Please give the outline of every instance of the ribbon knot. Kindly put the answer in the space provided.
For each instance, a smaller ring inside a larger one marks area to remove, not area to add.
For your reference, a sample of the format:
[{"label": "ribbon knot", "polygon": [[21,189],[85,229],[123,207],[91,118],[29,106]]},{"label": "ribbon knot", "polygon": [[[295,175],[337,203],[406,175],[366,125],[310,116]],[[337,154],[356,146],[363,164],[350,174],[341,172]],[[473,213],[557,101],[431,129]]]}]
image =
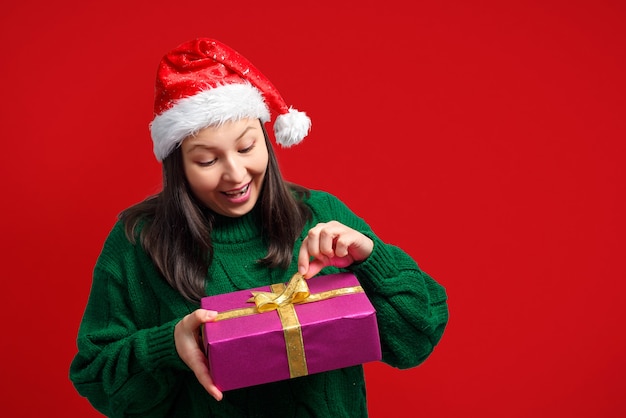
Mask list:
[{"label": "ribbon knot", "polygon": [[253,297],[247,301],[254,302],[258,311],[262,313],[271,311],[283,306],[296,304],[305,302],[310,295],[310,290],[303,275],[296,273],[292,277],[282,292],[277,293],[273,292],[267,292],[251,291]]}]

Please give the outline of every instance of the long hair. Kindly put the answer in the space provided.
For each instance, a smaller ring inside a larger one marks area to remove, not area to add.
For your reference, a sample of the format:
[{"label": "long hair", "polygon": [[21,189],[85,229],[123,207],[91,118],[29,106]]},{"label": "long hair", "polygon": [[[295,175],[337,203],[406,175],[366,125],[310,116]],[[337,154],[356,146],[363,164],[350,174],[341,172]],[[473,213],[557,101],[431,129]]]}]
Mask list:
[{"label": "long hair", "polygon": [[[160,192],[121,212],[119,217],[123,221],[128,239],[135,244],[139,238],[140,243],[167,282],[189,300],[197,303],[205,294],[205,279],[214,254],[211,235],[215,221],[213,214],[192,193],[185,176],[181,148],[177,147],[162,163],[163,186]],[[309,194],[309,190],[301,186],[287,182],[283,178],[267,132],[261,123],[268,152],[268,166],[259,198],[261,227],[268,250],[266,256],[257,262],[270,267],[287,268],[291,262],[295,241],[311,216],[310,209],[302,202]]]}]

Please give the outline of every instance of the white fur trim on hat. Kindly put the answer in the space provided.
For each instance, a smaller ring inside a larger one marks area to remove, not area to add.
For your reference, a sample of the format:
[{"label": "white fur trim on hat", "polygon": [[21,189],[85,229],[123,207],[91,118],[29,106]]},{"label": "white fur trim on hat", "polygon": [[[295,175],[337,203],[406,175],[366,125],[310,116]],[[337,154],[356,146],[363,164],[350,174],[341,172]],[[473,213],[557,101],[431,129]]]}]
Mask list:
[{"label": "white fur trim on hat", "polygon": [[[218,126],[227,121],[249,118],[256,118],[264,122],[270,121],[270,113],[262,95],[257,88],[248,82],[228,84],[201,91],[196,95],[177,100],[172,107],[155,117],[150,125],[154,154],[160,162],[166,157],[186,138],[209,126]],[[287,132],[287,137],[294,134]],[[278,117],[275,125],[279,124]]]}]

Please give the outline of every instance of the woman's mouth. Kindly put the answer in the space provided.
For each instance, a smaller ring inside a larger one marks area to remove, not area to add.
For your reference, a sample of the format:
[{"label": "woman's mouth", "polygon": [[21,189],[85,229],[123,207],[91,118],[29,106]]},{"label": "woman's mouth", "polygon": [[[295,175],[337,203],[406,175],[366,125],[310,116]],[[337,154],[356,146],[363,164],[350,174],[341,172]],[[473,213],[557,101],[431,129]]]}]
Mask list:
[{"label": "woman's mouth", "polygon": [[235,198],[240,197],[246,194],[250,186],[249,182],[248,184],[247,184],[240,189],[223,192],[227,197],[231,198]]}]

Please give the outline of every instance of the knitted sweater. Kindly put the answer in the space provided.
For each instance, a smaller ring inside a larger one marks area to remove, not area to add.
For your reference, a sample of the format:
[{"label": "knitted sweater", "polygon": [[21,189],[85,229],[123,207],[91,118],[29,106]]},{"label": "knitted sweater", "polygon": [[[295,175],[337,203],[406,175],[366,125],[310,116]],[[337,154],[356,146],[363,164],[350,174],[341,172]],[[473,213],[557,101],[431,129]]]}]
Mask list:
[{"label": "knitted sweater", "polygon": [[[218,402],[208,395],[176,352],[173,334],[176,322],[200,306],[185,299],[166,283],[140,245],[132,245],[125,236],[123,224],[117,222],[111,231],[94,268],[92,287],[77,338],[78,352],[70,365],[70,378],[78,392],[89,400],[96,409],[109,417],[230,417],[367,417],[366,390],[362,365],[225,392],[222,401]],[[374,250],[368,259],[343,270],[328,266],[319,274],[330,274],[348,270],[354,273],[376,309],[384,363],[403,369],[417,366],[427,358],[441,338],[448,319],[447,297],[444,288],[422,271],[410,256],[400,249],[381,241],[366,223],[335,197],[324,192],[313,191],[308,202],[314,217],[305,227],[294,248],[292,264],[287,271],[265,268],[254,262],[267,254],[260,228],[250,214],[237,218],[226,218],[213,230],[214,257],[206,279],[207,296],[287,281],[296,272],[298,249],[309,228],[318,223],[336,220],[365,234],[374,241]]]}]

